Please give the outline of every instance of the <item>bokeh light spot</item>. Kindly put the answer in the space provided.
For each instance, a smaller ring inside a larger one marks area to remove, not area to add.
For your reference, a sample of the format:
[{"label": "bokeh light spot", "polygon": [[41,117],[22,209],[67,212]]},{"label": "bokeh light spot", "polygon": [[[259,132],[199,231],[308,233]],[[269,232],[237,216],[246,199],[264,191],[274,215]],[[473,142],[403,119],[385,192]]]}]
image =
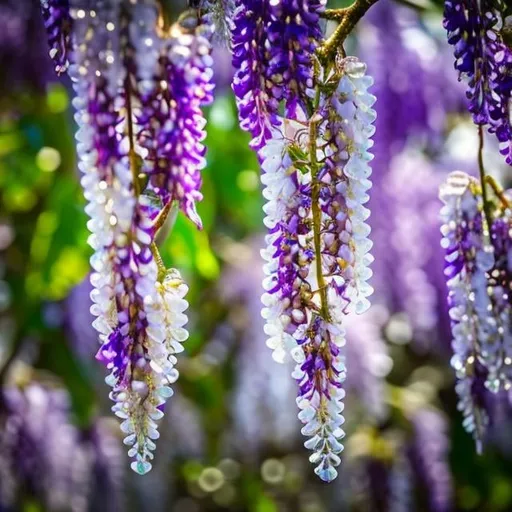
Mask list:
[{"label": "bokeh light spot", "polygon": [[283,481],[285,474],[285,466],[280,460],[276,459],[268,459],[264,461],[261,467],[261,475],[263,480],[268,483],[275,485],[280,483]]},{"label": "bokeh light spot", "polygon": [[207,492],[212,493],[220,489],[223,485],[225,481],[223,473],[217,468],[212,467],[208,467],[203,470],[199,478],[198,483],[201,489]]},{"label": "bokeh light spot", "polygon": [[43,147],[38,153],[36,157],[36,164],[42,171],[47,172],[53,172],[58,169],[61,163],[61,158],[60,154],[56,149],[49,147]]},{"label": "bokeh light spot", "polygon": [[62,85],[58,84],[51,87],[48,92],[46,99],[48,108],[53,113],[59,113],[63,112],[67,109],[69,102],[68,95],[65,88]]},{"label": "bokeh light spot", "polygon": [[237,176],[237,185],[242,191],[247,192],[252,192],[257,190],[259,186],[259,181],[258,174],[253,170],[245,170],[240,172]]}]

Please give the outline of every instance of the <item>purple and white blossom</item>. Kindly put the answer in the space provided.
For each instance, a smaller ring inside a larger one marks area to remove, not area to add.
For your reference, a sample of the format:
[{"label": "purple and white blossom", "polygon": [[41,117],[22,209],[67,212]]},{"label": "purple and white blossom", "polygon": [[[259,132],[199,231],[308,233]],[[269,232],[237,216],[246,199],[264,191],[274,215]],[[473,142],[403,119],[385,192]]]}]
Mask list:
[{"label": "purple and white blossom", "polygon": [[272,127],[279,123],[277,117],[278,105],[276,101],[271,101],[271,86],[266,80],[267,68],[270,57],[267,49],[267,29],[270,18],[269,5],[263,0],[236,0],[235,7],[232,34],[234,76],[233,81],[233,88],[237,102],[241,128],[249,132],[253,139],[251,144],[254,149],[260,149],[266,141],[272,138]]},{"label": "purple and white blossom", "polygon": [[495,133],[500,145],[500,152],[505,155],[507,163],[512,164],[512,131],[511,116],[512,94],[512,50],[503,39],[502,31],[504,25],[507,2],[500,0],[445,0],[444,25],[448,33],[448,42],[454,46],[455,67],[468,82],[467,97],[469,101],[469,110],[472,114],[474,122],[479,125],[487,125],[490,132]]},{"label": "purple and white blossom", "polygon": [[41,4],[48,41],[50,48],[49,54],[55,64],[55,69],[58,75],[66,71],[69,65],[68,55],[70,51],[70,41],[71,21],[69,0],[41,0]]},{"label": "purple and white blossom", "polygon": [[152,82],[144,83],[145,87],[141,100],[141,112],[137,119],[141,129],[138,135],[138,142],[146,151],[142,170],[149,176],[152,188],[165,204],[171,201],[178,201],[181,208],[192,221],[201,228],[201,220],[197,213],[195,204],[202,199],[200,171],[206,166],[205,154],[206,150],[202,143],[206,135],[205,130],[206,121],[201,108],[212,102],[212,85],[213,64],[209,39],[211,34],[209,27],[200,25],[194,29],[184,28],[184,21],[173,26],[157,65],[155,77]]},{"label": "purple and white blossom", "polygon": [[[374,289],[367,283],[372,274],[369,267],[374,259],[369,252],[373,244],[369,237],[371,229],[367,222],[370,212],[364,205],[369,201],[368,191],[371,187],[371,168],[369,163],[374,157],[369,151],[373,144],[371,137],[375,131],[373,124],[377,115],[372,107],[376,99],[367,89],[373,84],[372,78],[366,75],[366,65],[355,58],[347,57],[339,66],[340,78],[334,93],[325,99],[321,107],[327,109],[324,137],[326,142],[325,155],[325,165],[318,175],[320,186],[320,203],[323,215],[322,254],[328,278],[346,305],[343,310],[360,314],[367,310],[370,304],[368,298]],[[327,80],[337,79],[335,75]]]},{"label": "purple and white blossom", "polygon": [[233,87],[237,101],[241,128],[250,132],[253,138],[251,145],[254,149],[260,149],[272,136],[273,127],[279,126],[278,111],[282,101],[285,105],[285,116],[297,119],[304,108],[307,90],[313,87],[313,74],[312,57],[322,35],[319,23],[319,13],[325,9],[325,0],[288,0],[280,2],[267,2],[263,0],[237,0],[232,29],[234,78]]},{"label": "purple and white blossom", "polygon": [[[85,9],[80,2],[71,2],[71,47],[69,72],[74,84],[77,131],[77,148],[90,230],[89,242],[94,250],[91,263],[93,325],[99,334],[101,346],[96,357],[111,371],[106,381],[113,389],[109,396],[115,403],[112,409],[121,420],[134,471],[143,474],[150,470],[164,403],[173,393],[170,386],[178,378],[176,354],[183,350],[181,343],[188,338],[185,296],[188,290],[178,271],[164,268],[154,243],[160,215],[167,215],[172,201],[178,201],[185,212],[199,225],[200,220],[195,210],[195,201],[201,198],[199,170],[204,166],[204,123],[200,108],[211,100],[211,60],[206,28],[189,24],[183,19],[171,28],[170,38],[159,31],[157,2],[149,0],[133,4],[121,1],[98,4],[95,9]],[[160,205],[155,204],[154,196],[161,198]]]},{"label": "purple and white blossom", "polygon": [[371,242],[368,237],[370,229],[366,222],[369,212],[363,205],[368,201],[370,148],[375,114],[371,106],[376,99],[366,91],[372,80],[365,76],[365,66],[353,57],[339,62],[335,72],[327,78],[334,84],[329,94],[320,98],[319,113],[307,122],[284,120],[273,132],[273,137],[258,151],[263,171],[265,224],[269,231],[262,256],[266,259],[262,316],[266,319],[265,331],[275,360],[282,363],[291,357],[297,362],[293,377],[300,383],[297,403],[301,411],[298,416],[304,424],[302,433],[311,438],[304,445],[315,453],[309,459],[317,466],[315,471],[323,480],[330,481],[337,477],[336,467],[340,462],[343,415],[343,383],[345,379],[345,330],[342,318],[349,312],[363,313],[369,305],[368,298],[372,290],[368,284]]},{"label": "purple and white blossom", "polygon": [[475,179],[461,172],[453,172],[440,190],[440,197],[444,204],[441,214],[443,222],[441,231],[443,235],[442,245],[446,252],[446,268],[445,272],[449,293],[448,298],[453,338],[452,345],[454,354],[451,362],[456,372],[457,378],[456,390],[459,397],[459,408],[464,416],[464,426],[474,437],[480,452],[483,438],[488,422],[488,418],[482,402],[483,379],[492,390],[497,376],[499,361],[497,354],[500,344],[500,332],[492,313],[492,304],[488,291],[487,272],[491,270],[494,264],[494,256],[486,229],[479,186]]}]

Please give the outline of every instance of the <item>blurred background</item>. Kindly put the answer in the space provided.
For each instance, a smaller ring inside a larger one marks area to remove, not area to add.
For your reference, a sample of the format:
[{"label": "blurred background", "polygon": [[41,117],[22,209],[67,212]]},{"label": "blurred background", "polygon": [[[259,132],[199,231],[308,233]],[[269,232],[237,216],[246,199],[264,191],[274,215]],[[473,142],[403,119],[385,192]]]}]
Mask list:
[{"label": "blurred background", "polygon": [[[378,113],[371,207],[374,245],[374,305],[366,315],[348,320],[346,427],[344,459],[338,480],[328,486],[316,479],[301,438],[291,368],[274,364],[265,342],[260,314],[262,225],[262,205],[257,160],[248,148],[249,136],[238,129],[236,109],[230,87],[231,69],[229,51],[216,47],[216,100],[208,111],[208,166],[204,173],[204,200],[199,207],[205,228],[200,232],[181,215],[161,250],[165,262],[180,269],[190,287],[190,337],[178,367],[181,375],[163,421],[154,469],[144,478],[130,472],[117,422],[110,411],[104,367],[93,360],[99,344],[90,323],[87,230],[74,147],[74,123],[69,82],[54,77],[37,0],[0,0],[0,511],[173,511],[325,512],[336,511],[512,511],[512,421],[508,396],[484,397],[492,420],[484,455],[476,455],[472,439],[463,429],[454,391],[454,377],[449,364],[451,348],[439,230],[437,188],[448,172],[458,168],[473,173],[477,170],[477,132],[465,112],[464,89],[458,82],[441,20],[442,6],[418,0],[417,5],[380,0],[361,23],[346,49],[365,60],[374,79]],[[502,173],[500,154],[489,139],[485,156],[488,172]],[[177,14],[181,2],[171,3]]]}]

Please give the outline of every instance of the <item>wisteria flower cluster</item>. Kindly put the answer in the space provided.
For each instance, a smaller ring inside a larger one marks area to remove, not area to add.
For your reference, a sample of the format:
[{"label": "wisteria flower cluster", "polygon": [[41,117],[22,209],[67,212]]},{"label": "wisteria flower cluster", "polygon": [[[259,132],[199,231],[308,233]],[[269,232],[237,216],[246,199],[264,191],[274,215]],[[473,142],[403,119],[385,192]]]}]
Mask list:
[{"label": "wisteria flower cluster", "polygon": [[325,482],[335,479],[342,449],[345,366],[345,315],[364,312],[369,308],[371,250],[368,199],[375,96],[367,92],[374,82],[366,74],[366,66],[355,57],[345,57],[332,39],[324,41],[320,20],[325,10],[325,0],[293,0],[280,2],[219,0],[195,3],[201,11],[190,11],[170,26],[157,0],[115,0],[98,3],[94,9],[81,1],[42,0],[52,57],[59,73],[67,69],[74,83],[78,150],[92,245],[92,312],[101,343],[97,358],[111,371],[106,381],[112,388],[113,411],[121,419],[134,471],[143,474],[150,470],[164,404],[173,392],[169,386],[177,380],[176,357],[186,339],[186,287],[178,271],[165,269],[155,243],[156,234],[174,208],[180,208],[198,227],[202,227],[195,205],[201,198],[201,170],[205,165],[203,107],[212,101],[210,41],[212,23],[232,42],[235,75],[233,83],[242,127],[252,133],[251,147],[257,151],[262,171],[266,235],[263,311],[268,344],[276,361],[295,360],[293,376],[298,384],[297,406],[316,472]]},{"label": "wisteria flower cluster", "polygon": [[481,452],[486,428],[489,422],[485,396],[486,390],[496,393],[503,389],[510,390],[512,383],[512,304],[510,292],[510,262],[512,239],[510,210],[501,211],[497,207],[491,219],[486,216],[480,183],[462,172],[453,172],[440,190],[440,197],[444,204],[442,211],[442,244],[446,252],[446,274],[449,293],[448,297],[453,337],[453,353],[452,364],[457,376],[456,390],[459,397],[459,408],[464,416],[464,426],[473,436],[477,444],[477,450]]},{"label": "wisteria flower cluster", "polygon": [[155,244],[156,235],[171,210],[180,207],[198,226],[201,222],[194,206],[202,197],[200,172],[205,163],[203,106],[210,102],[213,88],[209,38],[211,33],[192,10],[171,26],[166,26],[157,3],[152,0],[133,2],[122,0],[98,3],[92,9],[87,2],[42,1],[53,59],[58,73],[68,68],[76,94],[77,148],[91,236],[88,240],[94,251],[91,261],[92,309],[101,344],[97,357],[110,371],[107,382],[112,388],[113,411],[121,419],[134,471],[143,474],[150,470],[158,432],[157,427],[165,402],[173,393],[170,386],[178,377],[176,358],[188,336],[185,298],[187,287],[177,270],[165,269]]},{"label": "wisteria flower cluster", "polygon": [[468,107],[476,124],[487,125],[490,132],[495,134],[500,144],[500,151],[505,157],[508,164],[512,165],[512,128],[511,119],[512,97],[512,49],[505,40],[507,16],[511,14],[508,2],[501,0],[446,0],[444,25],[448,33],[448,42],[454,46],[455,67],[468,82],[467,97],[469,101]]},{"label": "wisteria flower cluster", "polygon": [[[235,15],[233,36],[235,75],[233,86],[238,102],[241,126],[252,134],[251,146],[256,149],[261,163],[265,204],[266,247],[262,252],[265,272],[262,316],[266,319],[265,331],[274,359],[280,363],[293,358],[296,364],[293,374],[299,385],[297,401],[303,434],[310,438],[304,445],[313,452],[310,458],[322,480],[331,481],[336,477],[342,449],[344,381],[346,373],[344,352],[345,338],[344,315],[354,312],[363,313],[368,307],[372,289],[368,284],[371,262],[367,203],[371,169],[369,165],[375,112],[372,108],[375,98],[368,91],[373,79],[365,75],[366,66],[354,57],[339,58],[332,69],[318,62],[313,66],[313,51],[320,45],[318,21],[324,5],[320,2],[285,2],[267,5],[263,2],[240,2]],[[283,104],[284,116],[279,115]]]},{"label": "wisteria flower cluster", "polygon": [[[91,4],[85,0],[41,0],[52,60],[58,74],[67,71],[73,82],[77,147],[92,249],[92,313],[101,344],[96,358],[108,367],[114,413],[120,418],[134,472],[148,473],[166,400],[174,394],[171,385],[178,379],[177,358],[187,337],[187,286],[176,269],[166,269],[156,245],[157,233],[180,210],[199,228],[203,227],[195,205],[201,200],[201,171],[206,164],[204,107],[213,101],[211,40],[223,41],[232,51],[234,72],[233,85],[241,129],[248,131],[261,168],[266,233],[264,250],[262,312],[266,342],[276,362],[295,364],[292,376],[297,385],[298,415],[316,474],[327,483],[336,477],[342,449],[346,368],[346,329],[354,316],[370,308],[372,258],[368,208],[376,99],[369,91],[373,84],[361,59],[346,55],[342,44],[357,22],[377,0],[359,0],[345,9],[326,9],[326,0],[189,0],[190,9],[173,24],[161,0],[105,0]],[[511,210],[505,194],[484,174],[481,139],[479,159],[481,182],[461,172],[453,173],[441,188],[444,249],[457,390],[465,426],[481,449],[489,419],[486,395],[512,387]],[[503,0],[445,0],[445,27],[455,51],[455,67],[468,82],[469,109],[482,137],[482,125],[496,135],[508,163],[512,164],[512,51],[505,39],[509,9]],[[323,18],[339,23],[329,37],[324,37]],[[423,259],[416,254],[407,279],[423,266]],[[422,291],[406,312],[430,299]],[[414,328],[432,326],[431,317],[418,320]],[[400,151],[407,136],[401,128],[396,135]],[[488,200],[487,187],[493,188],[496,200]],[[382,152],[389,160],[394,149]]]},{"label": "wisteria flower cluster", "polygon": [[70,422],[71,405],[68,394],[60,389],[52,389],[35,380],[20,387],[11,384],[0,394],[0,506],[2,510],[19,510],[22,506],[19,498],[23,491],[40,500],[46,510],[71,510],[79,512],[88,510],[101,485],[107,491],[106,495],[99,497],[103,506],[118,510],[122,505],[122,452],[108,419],[101,418],[85,430],[80,430]]}]

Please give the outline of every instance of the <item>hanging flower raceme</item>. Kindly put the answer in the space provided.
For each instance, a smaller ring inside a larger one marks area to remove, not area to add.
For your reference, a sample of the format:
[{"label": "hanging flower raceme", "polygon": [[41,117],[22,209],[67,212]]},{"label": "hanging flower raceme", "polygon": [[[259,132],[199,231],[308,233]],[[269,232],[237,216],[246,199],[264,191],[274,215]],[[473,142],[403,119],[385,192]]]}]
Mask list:
[{"label": "hanging flower raceme", "polygon": [[269,47],[267,55],[269,59],[265,77],[271,84],[269,91],[271,96],[275,102],[285,101],[285,116],[296,119],[298,106],[303,108],[307,90],[313,88],[313,74],[312,57],[322,37],[322,32],[319,21],[319,15],[325,8],[326,0],[287,0],[278,2],[269,2],[268,12],[270,21],[266,33]]},{"label": "hanging flower raceme", "polygon": [[158,6],[154,0],[135,2],[124,1],[99,3],[95,9],[84,9],[79,1],[71,2],[70,15],[72,19],[70,71],[76,94],[77,147],[91,235],[88,241],[93,248],[91,281],[93,286],[91,311],[96,317],[93,324],[99,334],[101,346],[96,357],[111,371],[106,381],[113,388],[110,397],[115,403],[112,409],[121,420],[134,471],[143,474],[150,470],[164,404],[173,393],[170,386],[178,378],[176,354],[183,350],[181,343],[188,338],[185,295],[188,290],[177,270],[165,270],[154,241],[159,227],[164,223],[174,201],[178,202],[189,216],[199,224],[200,220],[195,212],[194,201],[201,198],[199,170],[204,166],[204,149],[201,145],[204,125],[201,108],[211,97],[211,63],[207,29],[176,24],[170,37],[159,29]]},{"label": "hanging flower raceme", "polygon": [[153,189],[162,200],[164,204],[176,200],[189,218],[201,228],[201,221],[196,211],[195,202],[202,199],[200,170],[206,165],[205,155],[206,150],[202,143],[206,135],[204,128],[207,124],[201,108],[212,102],[212,62],[209,38],[211,32],[208,26],[201,25],[197,26],[197,17],[193,14],[185,17],[171,28],[158,63],[156,78],[143,94],[141,113],[138,118],[141,129],[138,137],[140,145],[147,150],[142,169],[149,177]]},{"label": "hanging flower raceme", "polygon": [[54,61],[57,74],[61,74],[67,70],[69,64],[68,55],[70,51],[70,42],[71,20],[69,9],[69,0],[41,0],[41,4],[48,41],[50,49],[50,56]]},{"label": "hanging flower raceme", "polygon": [[468,80],[467,96],[469,101],[469,109],[476,124],[488,125],[490,133],[495,133],[500,143],[500,151],[505,155],[507,163],[512,164],[512,129],[511,118],[512,96],[512,50],[503,40],[504,27],[507,5],[503,0],[445,0],[444,25],[448,33],[448,42],[454,46],[455,66],[461,76]]},{"label": "hanging flower raceme", "polygon": [[200,7],[206,11],[205,15],[204,15],[207,21],[214,29],[214,41],[230,48],[231,45],[231,33],[233,13],[235,8],[235,0],[200,0]]},{"label": "hanging flower raceme", "polygon": [[[370,148],[375,113],[370,107],[376,99],[366,91],[373,81],[365,75],[365,66],[353,57],[339,61],[335,72],[328,79],[315,114],[307,122],[283,120],[259,154],[262,163],[266,218],[265,224],[269,231],[263,256],[266,261],[262,315],[266,320],[265,330],[275,361],[283,362],[292,357],[297,364],[293,375],[299,385],[297,403],[301,411],[298,416],[304,424],[302,433],[311,438],[304,444],[314,452],[309,460],[317,466],[315,472],[325,481],[332,481],[337,475],[336,467],[340,462],[342,430],[345,369],[343,349],[345,342],[344,315],[353,311],[360,313],[366,310],[369,304],[367,297],[372,291],[367,282],[371,272],[368,267],[372,259],[368,252],[371,247],[368,237],[370,230],[366,222],[369,212],[363,205],[368,201]],[[306,119],[305,113],[301,112],[298,119]]]},{"label": "hanging flower raceme", "polygon": [[493,220],[491,245],[480,186],[476,180],[461,172],[453,172],[441,188],[440,197],[444,204],[441,214],[443,222],[442,232],[443,236],[442,245],[446,251],[446,276],[449,293],[448,297],[453,338],[453,352],[452,363],[458,379],[456,390],[459,396],[459,408],[464,416],[464,426],[474,437],[480,452],[488,420],[485,405],[485,391],[498,392],[502,387],[510,388],[510,328],[511,312],[508,294],[509,284],[503,285],[503,265],[508,266],[508,249],[503,249],[509,244],[507,231],[503,240],[502,219]]},{"label": "hanging flower raceme", "polygon": [[275,101],[270,101],[271,97],[270,85],[266,80],[268,65],[270,59],[267,30],[270,19],[268,2],[262,0],[236,0],[232,32],[233,58],[233,66],[235,70],[233,81],[233,89],[237,102],[241,128],[247,131],[253,136],[252,145],[253,149],[260,149],[272,135],[272,127],[278,124],[277,114],[278,106]]},{"label": "hanging flower raceme", "polygon": [[296,119],[306,100],[306,90],[313,88],[313,71],[311,59],[322,35],[319,23],[319,13],[325,9],[325,0],[289,0],[278,2],[268,2],[264,0],[237,0],[232,32],[234,77],[233,86],[238,105],[241,127],[250,132],[253,138],[251,145],[254,149],[260,149],[268,139],[272,138],[273,128],[279,125],[277,114],[281,100],[285,102],[286,109],[285,115]]},{"label": "hanging flower raceme", "polygon": [[509,208],[502,215],[493,219],[490,234],[490,238],[494,253],[494,265],[488,277],[492,308],[500,334],[501,344],[497,352],[497,363],[493,376],[494,380],[490,384],[490,390],[497,391],[504,389],[508,391],[512,388],[512,292],[511,288],[512,278],[512,221]]}]

